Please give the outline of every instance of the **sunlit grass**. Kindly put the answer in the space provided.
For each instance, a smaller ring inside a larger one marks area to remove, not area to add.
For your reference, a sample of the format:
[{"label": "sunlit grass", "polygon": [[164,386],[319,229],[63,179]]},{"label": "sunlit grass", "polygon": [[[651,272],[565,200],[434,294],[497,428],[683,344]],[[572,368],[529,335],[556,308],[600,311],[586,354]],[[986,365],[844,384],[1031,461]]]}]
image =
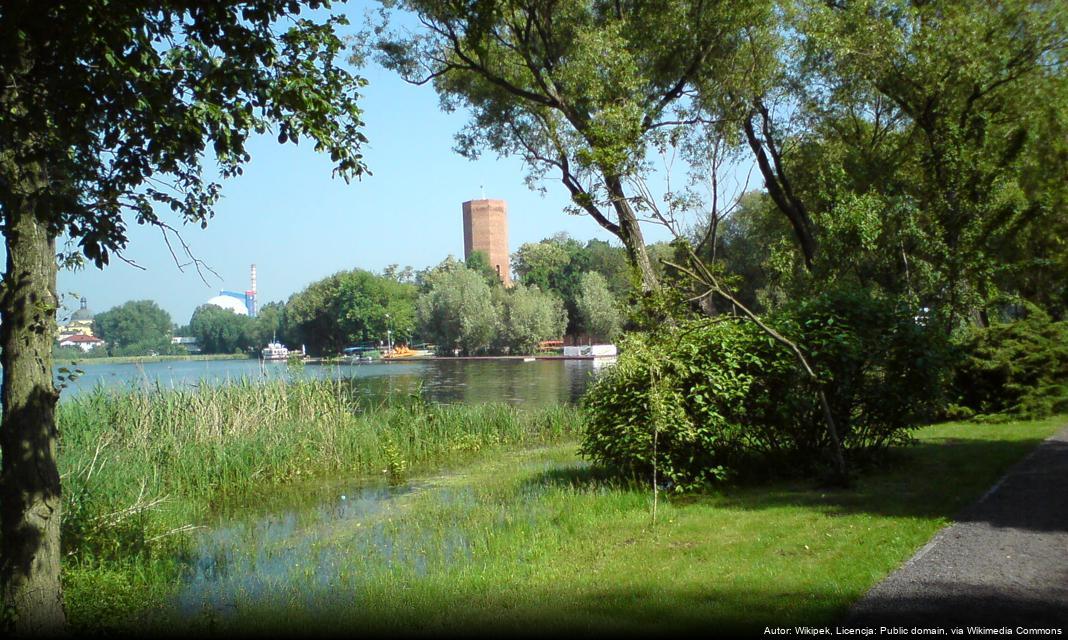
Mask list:
[{"label": "sunlit grass", "polygon": [[976,499],[1011,465],[1063,422],[1050,421],[1004,425],[940,425],[920,431],[920,445],[900,452],[893,466],[862,479],[854,489],[827,491],[803,482],[733,488],[661,501],[653,523],[649,489],[607,478],[582,464],[569,444],[510,454],[472,466],[464,474],[436,479],[423,489],[393,500],[386,510],[303,547],[291,538],[275,541],[296,566],[268,593],[257,598],[223,597],[208,605],[219,607],[207,617],[215,629],[248,632],[363,629],[391,632],[507,631],[678,632],[697,628],[754,632],[766,625],[833,624],[857,598],[911,555],[964,506]]},{"label": "sunlit grass", "polygon": [[[331,381],[125,395],[100,392],[60,408],[69,501],[65,579],[70,616],[78,629],[263,633],[350,631],[419,633],[588,631],[593,633],[758,630],[764,625],[829,624],[1059,425],[1063,419],[993,425],[949,424],[921,429],[918,445],[897,450],[884,468],[867,474],[850,490],[825,490],[806,480],[727,487],[697,495],[660,496],[654,523],[650,489],[588,467],[576,454],[580,421],[576,409],[564,407],[528,412],[502,406],[433,407],[411,399],[374,407],[361,406]],[[197,532],[198,548],[182,524],[210,522],[218,516],[221,529]],[[178,579],[201,576],[196,589]]]}]

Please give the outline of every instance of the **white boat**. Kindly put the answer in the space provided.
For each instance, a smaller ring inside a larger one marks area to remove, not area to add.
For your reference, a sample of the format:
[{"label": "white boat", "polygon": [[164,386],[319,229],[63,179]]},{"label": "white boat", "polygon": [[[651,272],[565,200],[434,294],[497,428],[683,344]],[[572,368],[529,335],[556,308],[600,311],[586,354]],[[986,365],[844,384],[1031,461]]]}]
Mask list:
[{"label": "white boat", "polygon": [[270,342],[266,347],[262,349],[261,354],[262,359],[266,361],[273,360],[287,360],[290,354],[290,350],[280,343],[276,342]]}]

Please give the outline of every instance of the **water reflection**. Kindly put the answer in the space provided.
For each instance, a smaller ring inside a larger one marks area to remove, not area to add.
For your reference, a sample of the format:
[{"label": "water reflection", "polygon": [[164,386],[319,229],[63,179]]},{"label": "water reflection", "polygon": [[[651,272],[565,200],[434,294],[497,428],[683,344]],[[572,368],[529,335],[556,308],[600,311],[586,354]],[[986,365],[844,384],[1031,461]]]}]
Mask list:
[{"label": "water reflection", "polygon": [[[246,508],[236,513],[222,513],[197,542],[185,564],[183,586],[175,601],[179,615],[187,618],[205,614],[226,617],[249,605],[298,606],[306,611],[333,606],[326,596],[341,589],[350,593],[388,575],[406,574],[417,577],[471,558],[471,546],[461,526],[402,527],[404,512],[415,495],[430,493],[438,507],[463,511],[474,502],[474,492],[468,487],[446,485],[439,479],[397,487],[382,483],[307,487],[313,496],[292,491],[273,496],[272,501],[290,501],[287,509],[275,510],[269,505],[262,506],[264,513],[252,516]],[[331,498],[316,502],[325,493]]]},{"label": "water reflection", "polygon": [[161,389],[184,388],[203,383],[224,383],[245,380],[288,380],[300,377],[345,380],[357,392],[371,400],[382,399],[395,394],[416,394],[432,402],[453,403],[507,402],[512,404],[538,406],[576,401],[585,389],[595,368],[594,362],[587,360],[540,360],[529,362],[518,360],[435,360],[355,365],[309,365],[295,370],[282,363],[271,363],[263,366],[256,360],[232,360],[228,361],[182,361],[135,364],[81,364],[85,373],[62,391],[65,399],[99,386]]}]

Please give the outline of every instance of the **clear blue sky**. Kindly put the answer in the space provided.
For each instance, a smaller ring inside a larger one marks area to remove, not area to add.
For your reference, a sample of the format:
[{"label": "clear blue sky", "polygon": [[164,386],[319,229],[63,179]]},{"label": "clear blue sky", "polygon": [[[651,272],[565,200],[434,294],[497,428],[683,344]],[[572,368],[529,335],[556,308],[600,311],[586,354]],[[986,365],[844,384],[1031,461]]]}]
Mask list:
[{"label": "clear blue sky", "polygon": [[[224,182],[222,199],[206,231],[196,226],[183,227],[183,235],[196,255],[216,271],[222,280],[209,276],[206,285],[190,267],[180,272],[157,230],[130,223],[130,244],[124,256],[146,268],[142,271],[116,259],[102,271],[90,266],[78,272],[60,272],[59,293],[85,295],[92,310],[98,313],[129,300],[152,299],[169,312],[176,324],[186,324],[195,308],[223,289],[242,291],[248,287],[249,265],[257,264],[259,303],[283,300],[315,280],[341,270],[360,268],[378,271],[393,263],[421,268],[437,264],[448,255],[463,257],[461,203],[482,196],[508,201],[510,250],[563,230],[578,239],[615,239],[587,216],[569,216],[563,210],[568,201],[565,188],[556,178],[545,180],[546,195],[533,192],[524,184],[525,168],[517,158],[497,158],[491,153],[474,163],[453,152],[453,135],[466,123],[467,113],[441,113],[433,87],[408,85],[389,72],[371,64],[359,73],[369,80],[361,99],[369,142],[364,151],[372,175],[348,184],[331,178],[330,159],[315,153],[308,144],[279,145],[271,135],[250,142],[251,161],[241,177]],[[339,7],[357,28],[366,2],[353,1]],[[667,239],[666,231],[651,225],[646,230],[648,241]],[[74,300],[65,299],[66,313],[78,307]]]}]

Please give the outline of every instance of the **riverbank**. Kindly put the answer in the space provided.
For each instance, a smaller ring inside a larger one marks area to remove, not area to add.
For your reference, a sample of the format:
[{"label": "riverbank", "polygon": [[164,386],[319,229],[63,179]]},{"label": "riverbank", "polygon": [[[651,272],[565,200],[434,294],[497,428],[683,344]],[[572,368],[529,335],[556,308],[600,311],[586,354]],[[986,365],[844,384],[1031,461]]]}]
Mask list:
[{"label": "riverbank", "polygon": [[569,355],[551,354],[540,354],[536,355],[496,355],[474,356],[439,356],[433,355],[390,358],[380,358],[369,361],[353,361],[347,358],[320,358],[310,357],[303,360],[304,364],[319,364],[360,365],[372,363],[396,363],[430,361],[454,361],[458,362],[469,361],[549,361],[564,360],[587,361],[610,363],[616,361],[616,356]]},{"label": "riverbank", "polygon": [[71,619],[78,630],[165,631],[180,628],[205,633],[329,633],[353,628],[395,634],[491,631],[672,632],[700,628],[751,632],[760,625],[832,624],[860,595],[897,566],[1059,424],[1062,420],[992,425],[941,424],[918,431],[919,445],[895,450],[891,467],[861,479],[850,491],[828,491],[801,481],[725,487],[702,494],[659,497],[654,519],[650,489],[591,470],[575,453],[581,425],[577,409],[563,407],[527,412],[497,405],[441,407],[404,398],[369,406],[345,395],[340,384],[309,380],[291,386],[203,389],[198,392],[88,397],[61,411],[62,459],[67,490],[64,581]]},{"label": "riverbank", "polygon": [[[139,364],[165,362],[189,361],[244,360],[251,359],[247,354],[192,354],[188,355],[127,356],[113,356],[78,359],[72,359],[79,367],[88,365],[101,364]],[[68,358],[58,358],[55,363],[60,364],[73,361]]]},{"label": "riverbank", "polygon": [[[240,544],[209,548],[228,561],[213,568],[228,576],[217,589],[204,589],[197,617],[171,620],[211,634],[339,634],[354,628],[373,635],[538,634],[576,633],[585,636],[707,634],[759,635],[765,627],[832,626],[864,592],[911,555],[956,513],[983,493],[1009,465],[1025,455],[1058,421],[1001,425],[950,424],[921,429],[918,446],[898,450],[894,467],[864,478],[850,491],[829,491],[800,481],[725,488],[701,494],[660,498],[654,520],[649,489],[612,478],[586,466],[568,444],[512,453],[470,466],[461,473],[434,478],[410,492],[391,497],[383,507],[329,526],[269,540],[242,535],[262,525],[248,524],[228,530]],[[270,557],[293,569],[270,569],[251,576],[242,571]],[[317,541],[302,548],[304,538]]]}]

